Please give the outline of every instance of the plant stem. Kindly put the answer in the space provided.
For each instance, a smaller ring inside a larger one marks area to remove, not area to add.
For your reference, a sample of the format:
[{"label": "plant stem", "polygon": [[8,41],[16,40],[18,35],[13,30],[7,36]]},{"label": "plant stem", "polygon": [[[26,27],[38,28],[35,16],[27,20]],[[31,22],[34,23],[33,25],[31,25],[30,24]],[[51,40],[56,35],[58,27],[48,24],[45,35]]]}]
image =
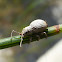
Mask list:
[{"label": "plant stem", "polygon": [[[14,46],[19,45],[21,40],[21,36],[19,35],[17,36],[13,36],[11,40],[11,37],[6,38],[2,39],[0,39],[0,49],[2,49]],[[47,37],[55,35],[61,32],[62,32],[62,24],[58,25],[56,25],[54,26],[48,27],[45,31],[47,35]],[[41,33],[41,32],[37,33],[33,33],[32,35],[26,36],[23,38],[23,44],[28,43],[30,43],[30,39],[32,36],[32,42],[38,40],[37,34],[38,36],[39,34],[40,39],[45,38],[46,38],[46,35]]]}]

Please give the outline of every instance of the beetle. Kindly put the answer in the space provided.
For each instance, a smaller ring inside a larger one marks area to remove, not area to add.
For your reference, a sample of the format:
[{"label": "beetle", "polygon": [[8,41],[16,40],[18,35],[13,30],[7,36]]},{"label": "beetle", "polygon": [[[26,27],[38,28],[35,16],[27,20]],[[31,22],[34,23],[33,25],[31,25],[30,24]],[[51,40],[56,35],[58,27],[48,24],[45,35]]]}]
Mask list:
[{"label": "beetle", "polygon": [[[48,27],[48,24],[46,23],[47,22],[41,19],[37,19],[33,21],[32,21],[29,26],[28,26],[24,28],[23,29],[21,33],[14,30],[11,32],[11,38],[12,36],[13,31],[14,32],[19,33],[20,36],[21,34],[21,39],[20,46],[20,48],[23,40],[23,36],[24,37],[33,33],[38,33],[39,32],[47,34],[43,31]],[[39,37],[39,36],[38,35],[38,37]]]}]

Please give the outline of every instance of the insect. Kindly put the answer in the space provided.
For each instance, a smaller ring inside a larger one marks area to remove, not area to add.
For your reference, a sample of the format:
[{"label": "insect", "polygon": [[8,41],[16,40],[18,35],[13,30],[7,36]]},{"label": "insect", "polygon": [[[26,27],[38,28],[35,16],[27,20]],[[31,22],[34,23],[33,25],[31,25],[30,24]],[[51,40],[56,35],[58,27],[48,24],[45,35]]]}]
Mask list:
[{"label": "insect", "polygon": [[47,25],[46,21],[39,19],[36,20],[32,21],[29,26],[28,26],[24,28],[23,29],[21,33],[13,30],[11,33],[11,38],[12,36],[13,31],[14,32],[19,33],[20,36],[21,34],[21,39],[20,46],[20,48],[23,40],[23,37],[29,35],[33,33],[38,33],[39,32],[47,34],[44,32],[43,31],[48,27],[48,23]]}]

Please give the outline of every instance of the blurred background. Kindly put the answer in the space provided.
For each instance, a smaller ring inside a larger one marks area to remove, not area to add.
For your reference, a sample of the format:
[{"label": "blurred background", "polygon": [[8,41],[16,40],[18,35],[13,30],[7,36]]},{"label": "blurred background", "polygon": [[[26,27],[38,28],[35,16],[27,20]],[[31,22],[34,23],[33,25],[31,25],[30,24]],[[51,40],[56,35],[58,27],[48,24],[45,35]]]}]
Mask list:
[{"label": "blurred background", "polygon": [[[0,38],[4,38],[12,36],[10,34],[12,30],[17,30],[15,31],[21,32],[23,28],[30,24],[30,22],[36,19],[42,19],[47,21],[49,27],[50,26],[60,24],[62,23],[62,0],[0,0]],[[62,36],[62,33],[60,33],[60,34],[49,37],[46,39],[42,39],[38,41],[30,43],[31,44],[26,44],[22,45],[22,48],[19,47],[19,45],[17,46],[12,47],[0,50],[0,62],[62,62],[62,38],[61,40]],[[13,35],[19,35],[15,33],[14,33]]]}]

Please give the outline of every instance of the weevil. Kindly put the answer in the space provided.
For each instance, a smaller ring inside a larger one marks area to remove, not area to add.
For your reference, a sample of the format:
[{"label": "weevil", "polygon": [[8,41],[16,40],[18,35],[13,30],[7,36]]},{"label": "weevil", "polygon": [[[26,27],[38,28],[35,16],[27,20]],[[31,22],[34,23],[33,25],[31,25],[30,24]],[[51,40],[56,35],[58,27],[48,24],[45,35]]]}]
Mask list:
[{"label": "weevil", "polygon": [[[21,39],[20,46],[20,48],[23,40],[23,37],[29,35],[33,33],[38,33],[39,32],[47,34],[43,31],[48,27],[48,24],[46,23],[47,22],[41,19],[37,19],[33,21],[32,21],[29,26],[28,26],[24,28],[23,29],[21,33],[13,30],[11,33],[11,38],[12,36],[13,31],[14,32],[19,33],[20,36],[21,34]],[[39,37],[38,34],[37,36]]]}]

